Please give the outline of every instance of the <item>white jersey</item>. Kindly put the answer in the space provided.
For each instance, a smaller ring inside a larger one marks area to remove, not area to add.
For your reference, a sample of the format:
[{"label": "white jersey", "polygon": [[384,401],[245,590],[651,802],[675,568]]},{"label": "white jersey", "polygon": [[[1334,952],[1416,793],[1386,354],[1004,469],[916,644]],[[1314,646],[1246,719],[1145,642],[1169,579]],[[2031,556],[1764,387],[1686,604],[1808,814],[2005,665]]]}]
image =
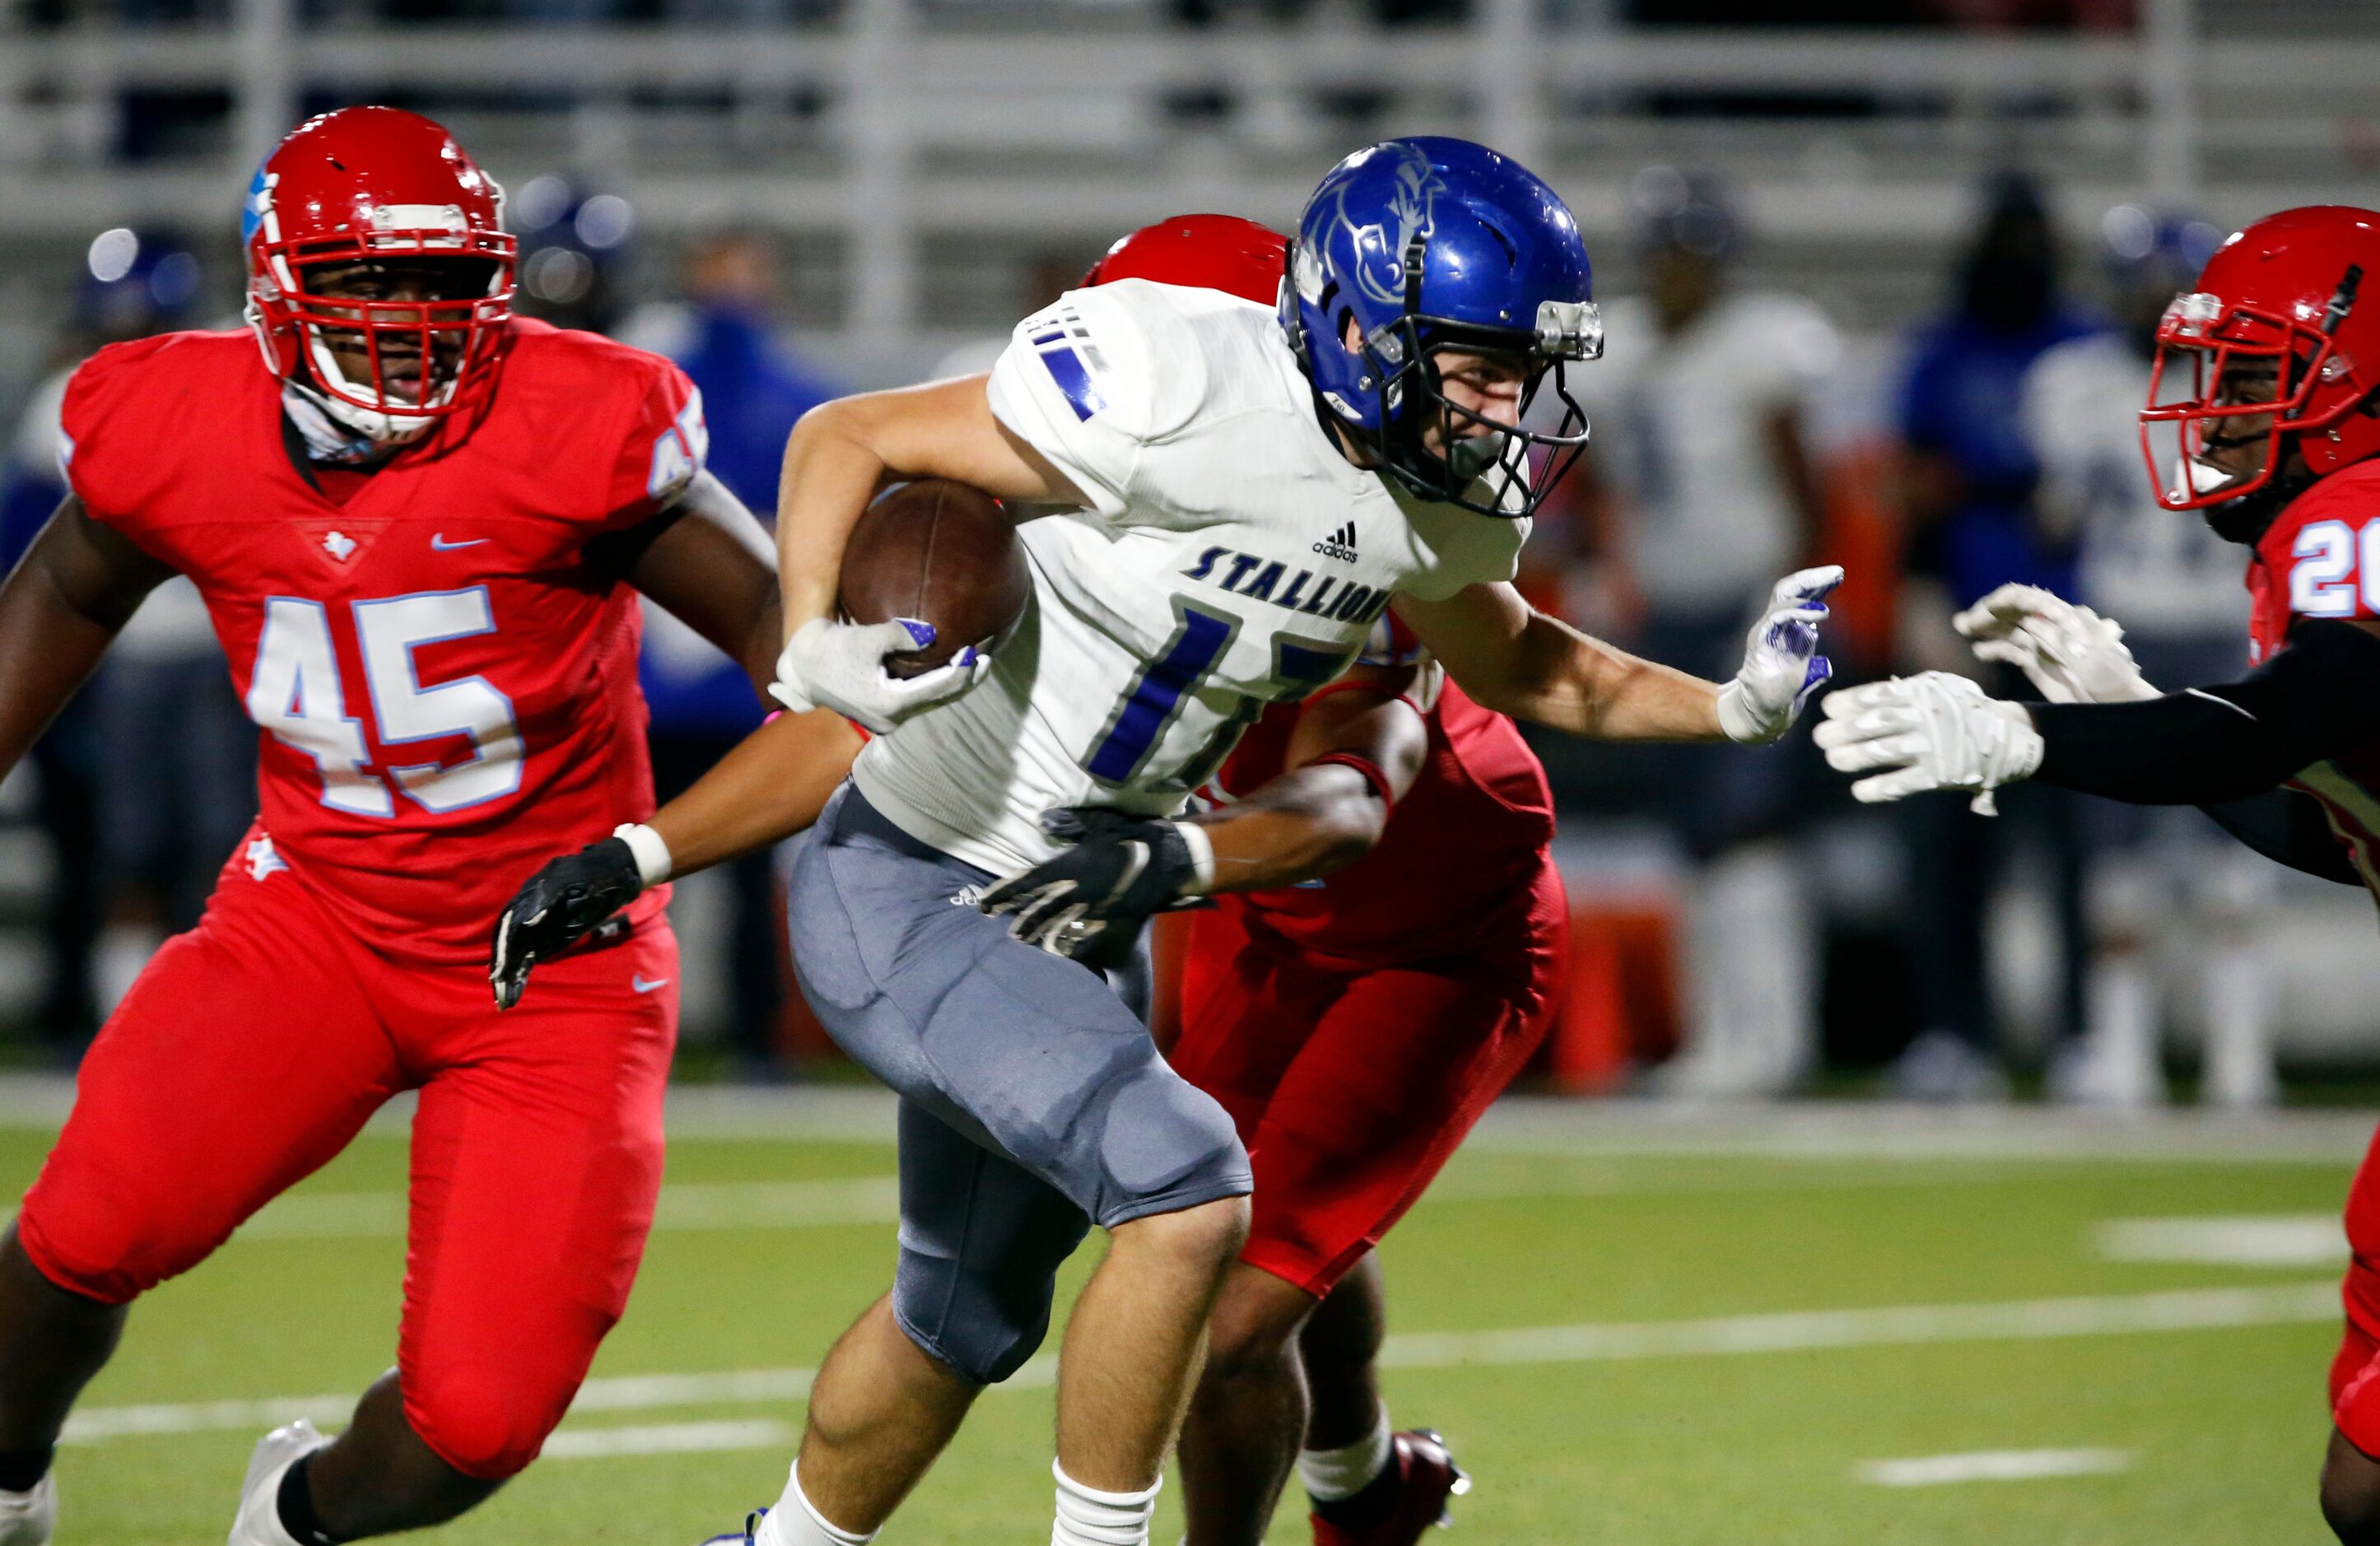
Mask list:
[{"label": "white jersey", "polygon": [[1767,435],[1778,411],[1799,408],[1810,391],[1836,370],[1842,352],[1839,336],[1822,311],[1797,297],[1772,292],[1723,295],[1677,335],[1664,335],[1648,300],[1628,296],[1605,306],[1607,348],[1602,360],[1572,373],[1573,389],[1594,425],[1587,456],[1624,499],[1621,540],[1634,581],[1658,611],[1732,613],[1765,595],[1778,574],[1791,566],[1803,542],[1802,523]]},{"label": "white jersey", "polygon": [[2064,342],[2044,352],[2028,370],[2022,385],[2022,420],[2041,469],[2039,497],[2045,512],[2078,537],[2081,599],[2142,638],[2236,638],[2244,631],[2248,614],[2242,550],[2217,538],[2195,515],[2168,511],[2156,504],[2142,454],[2138,414],[2148,395],[2150,364],[2115,335],[2095,335]]},{"label": "white jersey", "polygon": [[1048,809],[1097,804],[1155,816],[1177,811],[1269,702],[1299,698],[1342,673],[1397,591],[1440,600],[1473,583],[1510,579],[1529,524],[1417,499],[1378,474],[1354,468],[1318,425],[1310,390],[1270,310],[1215,291],[1122,281],[1070,294],[1020,325],[989,378],[993,414],[1072,480],[1089,507],[1026,522],[1019,530],[1034,578],[1034,603],[980,685],[869,743],[853,770],[857,787],[886,817],[921,841],[995,874],[1040,861],[1056,850],[1038,823]]}]

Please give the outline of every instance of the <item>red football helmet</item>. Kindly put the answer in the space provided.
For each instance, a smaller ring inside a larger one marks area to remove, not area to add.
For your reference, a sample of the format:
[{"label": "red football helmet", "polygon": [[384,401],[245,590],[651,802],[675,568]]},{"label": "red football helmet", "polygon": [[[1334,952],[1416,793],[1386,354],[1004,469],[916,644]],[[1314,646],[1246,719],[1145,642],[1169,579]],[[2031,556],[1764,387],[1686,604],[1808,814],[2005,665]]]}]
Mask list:
[{"label": "red football helmet", "polygon": [[1085,288],[1125,277],[1166,284],[1219,289],[1268,307],[1276,306],[1287,262],[1287,238],[1257,223],[1234,216],[1209,213],[1176,216],[1139,229],[1118,240],[1084,277]]},{"label": "red football helmet", "polygon": [[[2380,417],[2374,417],[2374,388],[2380,386],[2380,295],[2358,298],[2366,278],[2380,279],[2380,213],[2346,206],[2309,206],[2271,215],[2231,236],[2207,262],[2193,291],[2176,297],[2159,323],[2148,407],[2142,410],[2142,443],[2160,504],[2176,511],[2220,505],[2262,489],[2275,477],[2289,436],[2317,477],[2380,452]],[[2260,437],[2267,444],[2263,467],[2245,477],[2228,476],[2200,457]],[[2177,424],[2182,464],[2176,487],[2168,488],[2150,437],[2155,425]],[[2270,395],[2237,396],[2244,381],[2224,379],[2234,366],[2269,360],[2276,374]],[[2179,351],[2189,353],[2193,380],[2188,396],[2162,401],[2166,371]],[[2228,421],[2261,416],[2269,421],[2242,439],[2225,437]]]},{"label": "red football helmet", "polygon": [[[502,328],[512,314],[516,241],[501,229],[503,192],[439,125],[408,111],[365,105],[316,116],[289,134],[258,170],[242,219],[248,276],[247,317],[275,376],[304,381],[333,417],[370,439],[401,440],[481,399],[494,382]],[[423,300],[331,298],[315,293],[309,274],[319,268],[394,258],[462,260],[466,294]],[[351,356],[359,346],[370,365],[364,380],[352,380],[325,339],[333,332]]]}]

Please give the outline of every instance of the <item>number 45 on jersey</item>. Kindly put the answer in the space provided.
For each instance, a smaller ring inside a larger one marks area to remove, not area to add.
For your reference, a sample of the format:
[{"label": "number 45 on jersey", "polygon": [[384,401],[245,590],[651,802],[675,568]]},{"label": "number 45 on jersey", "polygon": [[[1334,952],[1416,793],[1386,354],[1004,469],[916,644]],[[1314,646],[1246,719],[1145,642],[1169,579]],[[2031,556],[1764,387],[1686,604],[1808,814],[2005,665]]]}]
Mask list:
[{"label": "number 45 on jersey", "polygon": [[475,587],[460,590],[417,593],[350,603],[375,731],[384,755],[409,744],[468,736],[473,755],[460,761],[387,766],[384,775],[371,772],[361,720],[349,712],[326,606],[319,602],[286,597],[269,597],[245,707],[255,724],[313,759],[322,773],[324,805],[359,816],[391,818],[398,790],[433,814],[450,812],[508,796],[519,787],[524,749],[510,700],[477,675],[424,688],[419,680],[413,652],[421,646],[494,632],[488,590]]}]

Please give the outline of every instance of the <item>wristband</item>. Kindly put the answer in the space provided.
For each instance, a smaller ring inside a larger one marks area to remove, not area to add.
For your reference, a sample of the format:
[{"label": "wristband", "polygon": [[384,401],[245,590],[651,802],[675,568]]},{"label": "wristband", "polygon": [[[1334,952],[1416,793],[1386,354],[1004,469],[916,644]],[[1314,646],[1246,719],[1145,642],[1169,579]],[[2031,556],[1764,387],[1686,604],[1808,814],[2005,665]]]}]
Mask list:
[{"label": "wristband", "polygon": [[1200,825],[1190,822],[1173,822],[1175,830],[1181,834],[1194,867],[1193,879],[1182,887],[1185,895],[1208,895],[1215,883],[1216,864],[1210,838]]},{"label": "wristband", "polygon": [[1740,678],[1732,679],[1718,689],[1715,705],[1718,721],[1722,733],[1729,740],[1741,745],[1765,744],[1777,738],[1783,729],[1759,718],[1745,701],[1748,696]]},{"label": "wristband", "polygon": [[641,883],[647,887],[659,884],[670,879],[672,858],[665,840],[650,826],[640,823],[625,823],[615,829],[613,835],[625,844],[634,858]]}]

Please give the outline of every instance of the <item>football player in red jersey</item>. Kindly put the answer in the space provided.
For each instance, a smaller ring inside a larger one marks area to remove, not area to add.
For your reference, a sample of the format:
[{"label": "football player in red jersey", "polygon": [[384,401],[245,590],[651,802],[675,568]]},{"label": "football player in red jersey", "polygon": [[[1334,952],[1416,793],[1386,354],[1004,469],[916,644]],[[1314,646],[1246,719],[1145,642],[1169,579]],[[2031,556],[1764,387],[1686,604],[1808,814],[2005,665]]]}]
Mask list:
[{"label": "football player in red jersey", "polygon": [[[534,1458],[625,1303],[658,1195],[663,1084],[674,1033],[676,953],[657,890],[549,972],[538,1004],[500,1017],[482,977],[488,916],[562,836],[639,821],[652,801],[635,671],[641,590],[769,680],[781,639],[773,560],[759,524],[706,472],[700,403],[675,367],[653,356],[512,316],[514,240],[501,229],[501,192],[440,127],[407,112],[363,106],[312,119],[281,142],[252,185],[245,220],[250,330],[174,334],[102,350],[74,376],[63,410],[71,493],[0,592],[0,769],[16,763],[152,586],[177,570],[198,583],[261,738],[260,820],[225,868],[202,922],[162,949],[91,1048],[71,1116],[0,1249],[0,1543],[46,1540],[56,1506],[48,1460],[74,1400],[112,1351],[133,1297],[203,1259],[263,1203],[332,1158],[391,1095],[414,1090],[409,1249],[396,1369],[369,1391],[334,1443],[297,1423],[260,1443],[230,1538],[238,1546],[334,1541],[436,1523],[469,1507]],[[847,761],[848,729],[820,714],[796,726]]]},{"label": "football player in red jersey", "polygon": [[[2251,673],[2238,682],[2163,694],[2142,678],[2113,622],[2041,591],[2013,586],[1986,598],[1960,621],[1985,657],[2021,665],[2049,701],[2026,705],[1990,700],[1969,681],[1935,673],[1835,693],[1816,735],[1838,770],[1865,774],[1853,792],[1870,802],[1940,788],[1973,792],[1980,807],[1995,786],[2028,776],[2139,804],[2198,804],[2249,845],[2294,869],[2380,891],[2380,212],[2324,205],[2284,211],[2232,235],[2164,316],[2143,439],[2171,432],[2180,456],[2178,468],[2148,467],[2168,509],[2203,511],[2218,534],[2250,547]],[[2350,1187],[2345,1222],[2352,1257],[2344,1285],[2345,1333],[2329,1378],[2335,1426],[2320,1488],[2323,1511],[2342,1542],[2380,1544],[2380,1139]]]}]

